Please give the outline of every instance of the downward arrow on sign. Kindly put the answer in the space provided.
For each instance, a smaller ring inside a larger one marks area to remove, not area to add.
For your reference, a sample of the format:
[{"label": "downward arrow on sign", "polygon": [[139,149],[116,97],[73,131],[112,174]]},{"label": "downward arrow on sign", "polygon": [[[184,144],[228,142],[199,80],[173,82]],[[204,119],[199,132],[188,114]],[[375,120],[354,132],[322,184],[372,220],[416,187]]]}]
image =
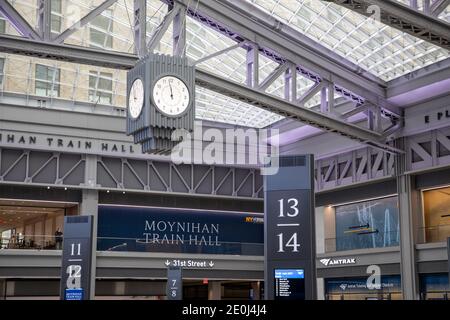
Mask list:
[{"label": "downward arrow on sign", "polygon": [[168,260],[166,260],[165,264],[166,266],[170,266],[170,261]]},{"label": "downward arrow on sign", "polygon": [[209,266],[212,268],[214,265],[215,264],[211,261],[210,260]]}]

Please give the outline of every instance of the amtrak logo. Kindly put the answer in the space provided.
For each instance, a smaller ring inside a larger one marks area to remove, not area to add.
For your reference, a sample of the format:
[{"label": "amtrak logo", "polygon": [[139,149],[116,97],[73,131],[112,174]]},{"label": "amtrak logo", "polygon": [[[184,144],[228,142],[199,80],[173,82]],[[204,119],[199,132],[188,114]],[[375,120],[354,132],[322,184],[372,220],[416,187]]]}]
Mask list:
[{"label": "amtrak logo", "polygon": [[343,258],[341,259],[321,259],[320,261],[324,266],[329,267],[327,266],[341,265],[356,264],[356,258]]},{"label": "amtrak logo", "polygon": [[328,266],[329,263],[331,259],[321,259],[320,261],[323,265]]},{"label": "amtrak logo", "polygon": [[344,292],[346,290],[348,285],[346,284],[342,284],[339,286]]}]

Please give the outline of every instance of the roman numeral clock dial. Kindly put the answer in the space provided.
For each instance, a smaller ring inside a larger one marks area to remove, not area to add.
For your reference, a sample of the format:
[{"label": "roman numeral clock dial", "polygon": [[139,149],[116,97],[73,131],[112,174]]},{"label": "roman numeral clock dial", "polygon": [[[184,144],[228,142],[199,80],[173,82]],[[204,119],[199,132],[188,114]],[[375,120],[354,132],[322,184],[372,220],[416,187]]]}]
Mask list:
[{"label": "roman numeral clock dial", "polygon": [[159,79],[155,84],[153,88],[153,100],[155,105],[160,112],[167,116],[172,117],[177,117],[183,114],[187,109],[190,103],[190,93],[188,88],[186,84],[180,79],[176,77],[172,76],[164,76]]}]

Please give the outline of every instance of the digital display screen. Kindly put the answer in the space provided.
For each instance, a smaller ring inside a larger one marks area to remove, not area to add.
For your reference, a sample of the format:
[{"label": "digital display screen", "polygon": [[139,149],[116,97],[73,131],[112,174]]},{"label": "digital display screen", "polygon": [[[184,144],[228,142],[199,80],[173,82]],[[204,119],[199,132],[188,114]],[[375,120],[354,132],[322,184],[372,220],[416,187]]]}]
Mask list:
[{"label": "digital display screen", "polygon": [[275,283],[275,300],[305,300],[305,275],[303,269],[275,269],[274,273]]},{"label": "digital display screen", "polygon": [[66,289],[65,292],[65,300],[83,300],[83,289],[79,288],[80,289]]}]

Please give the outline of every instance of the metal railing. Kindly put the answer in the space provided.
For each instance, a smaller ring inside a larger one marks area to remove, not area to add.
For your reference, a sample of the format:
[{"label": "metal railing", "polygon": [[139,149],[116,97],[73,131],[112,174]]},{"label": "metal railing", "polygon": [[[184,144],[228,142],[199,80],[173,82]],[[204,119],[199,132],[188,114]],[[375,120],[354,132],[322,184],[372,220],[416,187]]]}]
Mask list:
[{"label": "metal railing", "polygon": [[264,243],[223,242],[213,240],[211,241],[208,240],[204,241],[199,238],[195,241],[190,241],[187,238],[185,241],[175,240],[162,241],[154,242],[148,239],[100,237],[97,240],[97,251],[104,251],[155,252],[202,254],[214,254],[237,255],[264,256]]},{"label": "metal railing", "polygon": [[399,245],[399,230],[391,230],[393,231],[381,232],[377,232],[363,233],[365,232],[347,234],[339,237],[333,238],[325,238],[325,253],[332,252],[351,250],[364,249],[374,248],[393,247]]},{"label": "metal railing", "polygon": [[17,249],[40,250],[62,250],[62,237],[58,237],[49,235],[25,235],[20,235],[5,237],[1,237],[0,249]]}]

